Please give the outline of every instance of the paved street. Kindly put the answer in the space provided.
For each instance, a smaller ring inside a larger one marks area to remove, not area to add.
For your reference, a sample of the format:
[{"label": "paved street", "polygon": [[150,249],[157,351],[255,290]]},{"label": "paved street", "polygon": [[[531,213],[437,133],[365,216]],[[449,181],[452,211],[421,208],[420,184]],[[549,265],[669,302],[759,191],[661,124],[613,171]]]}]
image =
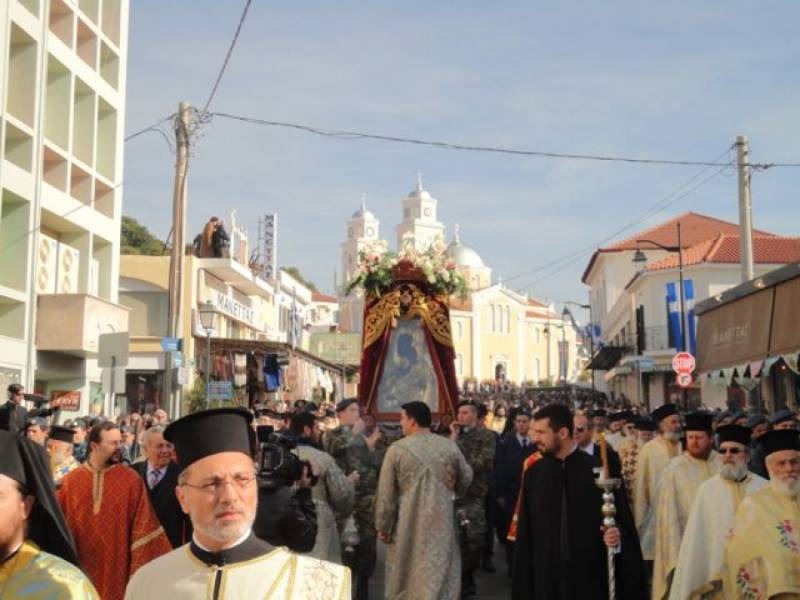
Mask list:
[{"label": "paved street", "polygon": [[[505,574],[505,563],[502,557],[502,550],[495,546],[495,564],[498,573],[490,574],[479,572],[476,577],[478,594],[474,597],[483,600],[506,600],[510,599],[511,581]],[[385,545],[378,543],[378,565],[376,572],[371,581],[370,596],[371,600],[379,600],[383,598],[383,583],[384,567]]]}]

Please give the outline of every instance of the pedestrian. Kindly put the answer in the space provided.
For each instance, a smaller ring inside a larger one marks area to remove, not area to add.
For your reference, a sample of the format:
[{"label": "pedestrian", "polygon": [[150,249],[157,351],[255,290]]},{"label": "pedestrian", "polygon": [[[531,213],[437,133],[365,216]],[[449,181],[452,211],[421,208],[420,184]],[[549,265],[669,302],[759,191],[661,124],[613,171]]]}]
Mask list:
[{"label": "pedestrian", "polygon": [[63,478],[58,494],[58,499],[67,522],[74,536],[80,560],[103,600],[122,600],[127,581],[136,570],[154,558],[169,551],[171,546],[151,506],[144,484],[136,472],[121,463],[121,436],[118,426],[111,422],[102,422],[92,428],[88,437],[89,453],[86,463]]},{"label": "pedestrian", "polygon": [[47,442],[47,448],[50,458],[50,465],[54,484],[58,489],[64,476],[71,472],[81,465],[73,457],[73,448],[74,430],[72,429],[60,426],[52,426],[49,432],[49,436]]},{"label": "pedestrian", "polygon": [[670,583],[677,561],[684,530],[687,524],[692,504],[698,487],[719,472],[719,455],[713,450],[712,414],[699,412],[686,414],[684,431],[686,438],[685,449],[682,454],[670,460],[660,480],[660,486],[655,506],[655,554],[652,584],[652,596],[654,600],[663,600],[669,596]]},{"label": "pedestrian", "polygon": [[230,238],[226,230],[225,230],[223,221],[219,220],[216,224],[216,226],[212,235],[212,243],[214,251],[214,256],[217,258],[230,258]]},{"label": "pedestrian", "polygon": [[473,575],[480,565],[482,549],[485,543],[485,536],[488,528],[485,506],[487,496],[490,492],[490,483],[493,477],[494,458],[496,449],[495,433],[479,426],[479,407],[471,401],[463,401],[458,405],[457,420],[451,427],[451,440],[457,443],[473,473],[472,481],[464,493],[457,496],[455,506],[459,519],[464,525],[459,529],[460,537],[462,580],[462,597],[474,596],[477,590]]},{"label": "pedestrian", "polygon": [[387,544],[385,583],[385,599],[390,600],[455,600],[460,596],[461,570],[458,536],[453,500],[454,495],[463,495],[472,480],[472,470],[456,444],[448,438],[431,433],[431,409],[423,402],[415,401],[402,405],[400,423],[404,437],[390,446],[386,453],[381,470],[376,499],[375,522],[379,540]]},{"label": "pedestrian", "polygon": [[0,406],[0,430],[6,430],[16,434],[20,434],[24,433],[30,419],[36,417],[44,417],[49,416],[53,413],[53,409],[36,408],[28,411],[23,404],[25,398],[24,387],[18,383],[12,383],[7,388],[7,402]]},{"label": "pedestrian", "polygon": [[75,432],[73,439],[73,455],[76,461],[80,463],[85,462],[88,452],[88,443],[86,439],[87,435],[87,425],[86,420],[82,418],[78,418],[74,422],[72,426]]},{"label": "pedestrian", "polygon": [[501,441],[495,463],[495,483],[497,508],[496,527],[497,536],[505,551],[507,567],[507,572],[510,576],[513,562],[513,542],[509,541],[507,537],[520,487],[521,477],[524,461],[536,451],[536,447],[527,436],[530,426],[530,413],[525,409],[520,409],[515,412],[513,423],[513,430],[506,434]]},{"label": "pedestrian", "polygon": [[283,547],[274,548],[256,537],[252,531],[258,500],[258,488],[251,447],[253,415],[250,411],[238,408],[221,408],[192,413],[172,423],[164,432],[164,437],[175,446],[180,474],[176,493],[184,511],[190,515],[193,527],[192,542],[150,562],[137,572],[127,586],[125,600],[149,600],[155,598],[186,600],[201,598],[220,600],[242,598],[291,598],[295,600],[339,600],[348,596],[350,583],[348,570],[338,565],[295,554]]},{"label": "pedestrian", "polygon": [[534,435],[543,457],[527,470],[522,487],[512,583],[512,599],[517,600],[543,599],[566,600],[591,600],[608,598],[607,548],[613,548],[617,554],[614,562],[617,597],[621,599],[640,599],[646,596],[643,565],[634,523],[620,490],[615,491],[617,511],[617,527],[603,528],[602,491],[595,484],[593,457],[578,449],[573,439],[573,415],[567,406],[552,403],[534,413]]},{"label": "pedestrian", "polygon": [[655,423],[651,419],[644,417],[637,416],[633,418],[633,433],[629,435],[627,440],[622,446],[619,453],[621,462],[623,483],[628,500],[629,506],[634,507],[634,493],[635,477],[640,449],[653,438],[656,427]]},{"label": "pedestrian", "polygon": [[188,542],[191,538],[192,528],[188,516],[183,513],[175,493],[178,482],[178,467],[172,460],[172,445],[162,437],[166,427],[158,425],[144,431],[142,441],[145,460],[133,464],[132,468],[142,479],[147,489],[148,497],[156,515],[172,547],[176,548]]},{"label": "pedestrian", "polygon": [[670,600],[684,600],[703,594],[709,597],[722,597],[722,579],[723,553],[726,539],[733,524],[734,515],[742,500],[767,484],[766,480],[748,471],[749,448],[751,433],[749,428],[736,425],[719,426],[716,431],[720,460],[720,472],[701,484],[697,489],[682,539],[674,573],[671,579]]},{"label": "pedestrian", "polygon": [[216,216],[212,216],[204,226],[201,235],[199,246],[198,256],[201,258],[213,258],[215,255],[214,250],[213,237],[217,224],[219,220]]},{"label": "pedestrian", "polygon": [[45,454],[41,447],[9,431],[0,431],[0,598],[69,598],[73,600],[99,600],[98,594],[90,581],[78,567],[78,560],[73,540],[54,495],[50,472],[47,467]]},{"label": "pedestrian", "polygon": [[675,404],[666,404],[652,411],[651,416],[658,429],[658,435],[644,445],[639,452],[634,482],[634,515],[642,548],[642,552],[649,575],[652,575],[652,562],[655,557],[655,510],[658,486],[664,470],[671,459],[679,455],[680,449],[681,421]]},{"label": "pedestrian", "polygon": [[43,447],[46,445],[47,437],[49,428],[46,420],[41,417],[34,417],[29,419],[25,430],[25,434],[27,438]]},{"label": "pedestrian", "polygon": [[353,481],[347,478],[331,456],[314,447],[316,419],[310,412],[301,412],[293,415],[291,420],[290,429],[297,440],[297,454],[300,459],[310,463],[314,474],[318,479],[311,491],[316,511],[318,529],[314,547],[307,555],[342,565],[341,543],[337,526],[336,515],[340,515],[342,519],[352,513],[355,492]]},{"label": "pedestrian", "polygon": [[[594,434],[593,423],[586,415],[580,413],[576,413],[573,419],[573,434],[574,440],[580,450],[593,457],[595,465],[595,473],[599,474],[603,466],[601,459],[601,451],[599,441],[593,441],[601,439]],[[609,475],[613,478],[621,478],[621,462],[619,456],[612,446],[609,443],[606,450],[609,466]]]},{"label": "pedestrian", "polygon": [[798,532],[800,528],[800,443],[797,432],[777,430],[764,435],[763,440],[770,483],[743,499],[736,512],[731,533],[725,545],[723,590],[726,598],[735,599],[764,598],[795,598],[800,596],[800,579],[798,575]]}]

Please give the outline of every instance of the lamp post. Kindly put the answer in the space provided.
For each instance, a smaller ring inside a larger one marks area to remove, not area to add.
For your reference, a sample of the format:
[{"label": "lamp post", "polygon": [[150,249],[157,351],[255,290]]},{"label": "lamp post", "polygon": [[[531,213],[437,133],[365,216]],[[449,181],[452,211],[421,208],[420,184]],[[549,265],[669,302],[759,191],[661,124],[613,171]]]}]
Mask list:
[{"label": "lamp post", "polygon": [[[680,333],[681,337],[681,351],[686,352],[684,292],[683,260],[682,253],[681,223],[677,222],[677,246],[667,246],[648,239],[636,239],[637,249],[632,261],[635,265],[644,267],[647,261],[646,256],[637,244],[648,243],[668,252],[677,252],[678,256],[679,288]],[[688,408],[687,393],[686,388],[683,388],[682,395],[684,409]]]},{"label": "lamp post", "polygon": [[210,389],[209,391],[211,365],[210,346],[211,335],[214,327],[216,314],[216,306],[210,301],[206,301],[200,306],[199,311],[201,323],[206,333],[206,358],[205,381],[205,408],[208,409],[210,405]]}]

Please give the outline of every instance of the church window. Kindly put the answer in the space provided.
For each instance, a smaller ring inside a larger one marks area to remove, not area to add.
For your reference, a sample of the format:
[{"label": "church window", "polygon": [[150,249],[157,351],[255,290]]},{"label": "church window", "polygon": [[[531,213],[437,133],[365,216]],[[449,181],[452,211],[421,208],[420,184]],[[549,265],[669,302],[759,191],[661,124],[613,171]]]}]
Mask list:
[{"label": "church window", "polygon": [[456,322],[456,335],[457,339],[461,339],[463,336],[463,328],[462,324],[460,321]]},{"label": "church window", "polygon": [[533,370],[531,380],[538,383],[541,379],[540,374],[540,358],[535,358],[533,362]]},{"label": "church window", "polygon": [[461,354],[457,354],[456,357],[456,371],[458,375],[463,375],[463,355]]},{"label": "church window", "polygon": [[505,317],[505,332],[507,333],[511,333],[510,309],[509,305],[504,307]]}]

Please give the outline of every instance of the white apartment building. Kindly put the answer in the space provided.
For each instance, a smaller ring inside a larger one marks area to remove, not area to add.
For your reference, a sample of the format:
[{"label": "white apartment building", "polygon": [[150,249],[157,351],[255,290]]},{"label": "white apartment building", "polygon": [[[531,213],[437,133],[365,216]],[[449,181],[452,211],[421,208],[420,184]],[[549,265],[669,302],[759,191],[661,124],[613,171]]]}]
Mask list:
[{"label": "white apartment building", "polygon": [[0,387],[19,380],[29,390],[66,401],[64,418],[100,409],[102,398],[97,357],[99,334],[128,331],[128,309],[117,305],[121,209],[128,22],[128,0],[5,0],[0,3],[0,249]]},{"label": "white apartment building", "polygon": [[[697,381],[685,392],[677,385],[671,359],[685,345],[678,342],[677,327],[669,328],[668,285],[677,291],[672,311],[680,311],[679,294],[678,226],[680,222],[684,288],[693,290],[693,298],[685,294],[683,328],[686,350],[691,351],[694,328],[693,305],[733,287],[741,282],[739,227],[733,223],[690,212],[595,252],[583,275],[583,282],[590,287],[591,313],[594,324],[599,327],[600,337],[592,363],[598,372],[596,382],[603,382],[613,396],[654,408],[666,402],[686,403],[691,406],[724,407],[729,399],[744,394],[736,389],[714,388]],[[753,231],[755,274],[759,276],[789,262],[800,260],[800,238],[788,238],[761,231]],[[638,249],[642,251],[647,262],[637,264],[632,261]],[[657,245],[673,248],[668,252]]]}]

